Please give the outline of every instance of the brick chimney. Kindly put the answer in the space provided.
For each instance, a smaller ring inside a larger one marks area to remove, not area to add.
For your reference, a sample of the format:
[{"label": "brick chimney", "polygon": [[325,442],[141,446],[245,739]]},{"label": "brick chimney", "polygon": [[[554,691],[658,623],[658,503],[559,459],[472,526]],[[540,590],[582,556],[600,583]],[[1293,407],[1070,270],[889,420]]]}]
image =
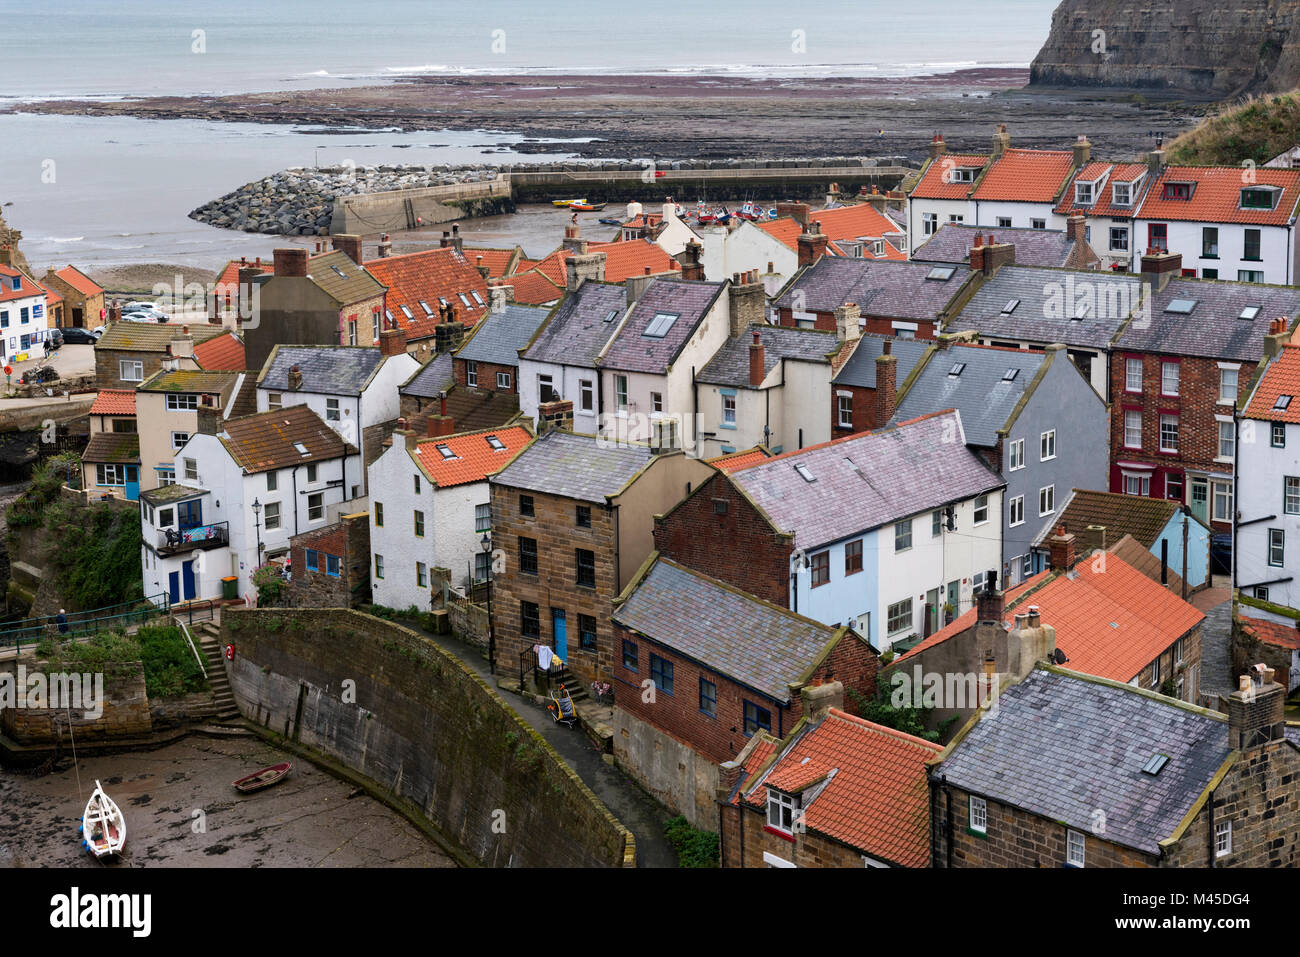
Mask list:
[{"label": "brick chimney", "polygon": [[382,355],[386,357],[403,355],[406,351],[406,334],[398,322],[394,321],[382,328],[380,335],[379,346]]},{"label": "brick chimney", "polygon": [[426,419],[426,433],[429,438],[438,438],[454,434],[454,418],[446,413],[445,397],[441,397],[441,413],[428,415]]},{"label": "brick chimney", "polygon": [[382,234],[380,242],[377,248],[377,254],[379,258],[389,258],[392,254],[392,245],[388,234]]},{"label": "brick chimney", "polygon": [[[399,418],[392,435],[400,438],[404,443],[407,450],[414,452],[418,444],[418,434],[413,430],[409,428],[409,424],[407,418]],[[387,444],[391,445],[391,439]]]},{"label": "brick chimney", "polygon": [[562,249],[582,255],[587,254],[587,241],[581,238],[579,226],[575,224],[565,225],[564,237],[562,243]]},{"label": "brick chimney", "polygon": [[1075,214],[1068,217],[1066,223],[1066,231],[1067,239],[1074,242],[1082,247],[1087,243],[1086,232],[1087,230],[1086,219],[1082,214]]},{"label": "brick chimney", "polygon": [[1075,537],[1072,533],[1068,533],[1064,524],[1059,524],[1054,535],[1048,539],[1050,567],[1054,570],[1062,571],[1067,570],[1075,564]]},{"label": "brick chimney", "polygon": [[946,154],[946,144],[942,137],[942,133],[935,133],[929,145],[929,159],[936,160]]},{"label": "brick chimney", "polygon": [[572,254],[566,260],[566,290],[575,292],[586,280],[605,281],[606,254],[602,252],[594,253]]},{"label": "brick chimney", "polygon": [[333,237],[332,244],[334,249],[342,251],[358,266],[362,264],[362,237],[354,234],[340,234]]},{"label": "brick chimney", "polygon": [[538,433],[556,430],[573,431],[573,400],[566,400],[562,399],[540,404],[538,408]]},{"label": "brick chimney", "polygon": [[818,725],[828,716],[830,709],[844,710],[844,691],[843,684],[837,680],[823,683],[805,685],[800,692],[803,713],[810,724]]},{"label": "brick chimney", "polygon": [[306,277],[308,273],[308,263],[309,253],[306,248],[298,247],[275,249],[273,253],[274,273],[277,277]]},{"label": "brick chimney", "polygon": [[879,192],[877,188],[873,185],[872,193],[866,194],[866,199],[875,210],[883,215],[886,213],[887,205],[887,199],[886,195]]},{"label": "brick chimney", "polygon": [[797,241],[799,266],[809,265],[817,261],[825,253],[829,239],[822,231],[820,222],[812,222],[805,225]]},{"label": "brick chimney", "polygon": [[776,203],[777,217],[792,216],[802,227],[809,224],[811,209],[807,203],[792,201],[783,201]]},{"label": "brick chimney", "polygon": [[1141,276],[1143,284],[1149,284],[1155,292],[1163,291],[1170,279],[1179,276],[1182,268],[1182,253],[1172,252],[1164,252],[1149,248],[1141,259]]},{"label": "brick chimney", "polygon": [[749,348],[749,384],[755,388],[760,386],[765,376],[765,350],[760,338],[760,333],[758,329],[753,329],[753,338]]},{"label": "brick chimney", "polygon": [[766,289],[758,279],[757,270],[751,270],[744,273],[733,274],[728,300],[729,312],[729,334],[731,338],[737,338],[745,334],[751,325],[764,323],[766,318]]},{"label": "brick chimney", "polygon": [[1239,676],[1239,689],[1228,696],[1228,718],[1229,748],[1247,751],[1284,738],[1286,690],[1274,680],[1274,669],[1263,664],[1255,664],[1249,674]]},{"label": "brick chimney", "polygon": [[200,406],[197,411],[197,429],[199,434],[218,436],[221,430],[221,412],[213,406]]},{"label": "brick chimney", "polygon": [[287,378],[288,389],[291,391],[297,391],[301,389],[303,385],[303,376],[299,365],[295,364],[290,368]]},{"label": "brick chimney", "polygon": [[1263,354],[1265,358],[1272,358],[1280,352],[1289,339],[1290,335],[1288,331],[1288,318],[1282,317],[1270,321],[1269,331],[1265,338],[1263,345]]},{"label": "brick chimney", "polygon": [[481,254],[476,256],[475,267],[485,281],[490,277],[490,269],[484,262],[484,258]]},{"label": "brick chimney", "polygon": [[897,400],[896,380],[897,372],[897,359],[892,354],[892,340],[886,339],[882,345],[882,354],[876,358],[876,384],[873,393],[871,429],[884,428],[892,418],[896,410]]},{"label": "brick chimney", "polygon": [[996,159],[1002,156],[1010,147],[1010,137],[1005,123],[998,123],[992,142],[992,158]]},{"label": "brick chimney", "polygon": [[449,248],[452,244],[450,231],[444,230],[441,235],[439,245],[440,248]]},{"label": "brick chimney", "polygon": [[1081,168],[1090,162],[1091,150],[1091,144],[1086,135],[1080,134],[1073,145],[1073,160],[1075,168]]},{"label": "brick chimney", "polygon": [[1015,245],[1011,243],[998,243],[994,235],[990,234],[984,244],[977,253],[976,248],[972,248],[970,265],[973,271],[977,269],[987,276],[992,276],[1003,266],[1015,264]]},{"label": "brick chimney", "polygon": [[860,338],[861,328],[860,318],[862,312],[855,302],[847,302],[834,310],[837,338],[842,343],[852,342]]},{"label": "brick chimney", "polygon": [[1000,623],[1003,619],[1005,603],[1004,593],[997,586],[997,571],[991,571],[988,575],[985,586],[976,596],[977,612],[977,620],[981,622],[993,622]]},{"label": "brick chimney", "polygon": [[686,280],[701,280],[705,278],[701,258],[703,250],[703,246],[693,238],[687,243],[683,253],[682,270],[682,278]]}]

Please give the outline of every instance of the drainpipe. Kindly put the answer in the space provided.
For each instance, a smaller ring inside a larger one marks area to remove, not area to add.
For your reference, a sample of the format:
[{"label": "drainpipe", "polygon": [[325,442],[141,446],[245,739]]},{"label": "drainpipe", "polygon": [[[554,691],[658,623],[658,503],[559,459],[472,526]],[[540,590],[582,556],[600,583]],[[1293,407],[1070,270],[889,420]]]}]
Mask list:
[{"label": "drainpipe", "polygon": [[1214,813],[1214,799],[1217,788],[1210,791],[1208,803],[1208,842],[1209,860],[1208,865],[1211,869],[1216,867],[1216,843]]},{"label": "drainpipe", "polygon": [[940,779],[944,792],[946,801],[944,830],[946,839],[945,858],[945,869],[951,869],[953,839],[952,816],[952,803],[951,792],[946,783],[946,776],[941,775]]},{"label": "drainpipe", "polygon": [[292,472],[294,513],[294,534],[296,537],[299,533],[299,519],[297,479],[297,473],[300,466],[296,466],[290,471]]}]

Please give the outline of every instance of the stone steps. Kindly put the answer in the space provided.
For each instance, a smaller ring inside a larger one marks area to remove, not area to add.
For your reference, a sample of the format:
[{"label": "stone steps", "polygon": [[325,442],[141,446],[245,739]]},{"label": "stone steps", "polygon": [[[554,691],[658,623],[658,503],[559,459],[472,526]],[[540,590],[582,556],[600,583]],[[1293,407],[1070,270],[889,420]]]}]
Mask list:
[{"label": "stone steps", "polygon": [[207,660],[206,668],[209,685],[213,695],[217,719],[222,721],[238,719],[240,715],[225,668],[223,649],[216,637],[205,629],[201,631],[196,628],[202,654]]}]

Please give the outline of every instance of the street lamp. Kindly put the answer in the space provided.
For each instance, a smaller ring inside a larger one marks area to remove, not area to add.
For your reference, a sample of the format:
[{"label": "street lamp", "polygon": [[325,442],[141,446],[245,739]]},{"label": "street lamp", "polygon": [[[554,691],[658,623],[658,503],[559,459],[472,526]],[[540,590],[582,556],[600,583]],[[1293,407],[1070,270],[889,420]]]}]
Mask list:
[{"label": "street lamp", "polygon": [[260,558],[262,547],[260,537],[260,515],[263,507],[259,500],[255,497],[252,507],[255,514],[255,527],[257,539],[257,551],[255,557],[255,568],[260,566]]},{"label": "street lamp", "polygon": [[490,533],[485,532],[480,542],[483,553],[486,559],[488,590],[488,627],[489,649],[489,666],[491,675],[495,675],[495,639],[492,615],[492,567],[491,554],[492,544]]}]

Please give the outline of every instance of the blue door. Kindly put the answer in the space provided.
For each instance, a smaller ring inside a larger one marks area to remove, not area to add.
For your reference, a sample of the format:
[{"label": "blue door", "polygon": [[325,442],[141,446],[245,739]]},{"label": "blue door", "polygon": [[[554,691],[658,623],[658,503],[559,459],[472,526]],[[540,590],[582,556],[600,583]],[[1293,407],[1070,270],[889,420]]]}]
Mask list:
[{"label": "blue door", "polygon": [[180,599],[180,572],[172,571],[169,575],[169,599],[171,604],[179,603]]},{"label": "blue door", "polygon": [[552,610],[555,643],[554,652],[558,657],[567,662],[566,614],[564,609],[554,608]]},{"label": "blue door", "polygon": [[133,501],[138,500],[139,490],[138,466],[125,466],[125,490],[126,498]]},{"label": "blue door", "polygon": [[183,596],[185,600],[192,600],[195,596],[195,591],[194,562],[191,560],[183,563],[182,568],[183,592]]},{"label": "blue door", "polygon": [[183,531],[202,525],[201,499],[181,503],[178,507],[179,528]]}]

